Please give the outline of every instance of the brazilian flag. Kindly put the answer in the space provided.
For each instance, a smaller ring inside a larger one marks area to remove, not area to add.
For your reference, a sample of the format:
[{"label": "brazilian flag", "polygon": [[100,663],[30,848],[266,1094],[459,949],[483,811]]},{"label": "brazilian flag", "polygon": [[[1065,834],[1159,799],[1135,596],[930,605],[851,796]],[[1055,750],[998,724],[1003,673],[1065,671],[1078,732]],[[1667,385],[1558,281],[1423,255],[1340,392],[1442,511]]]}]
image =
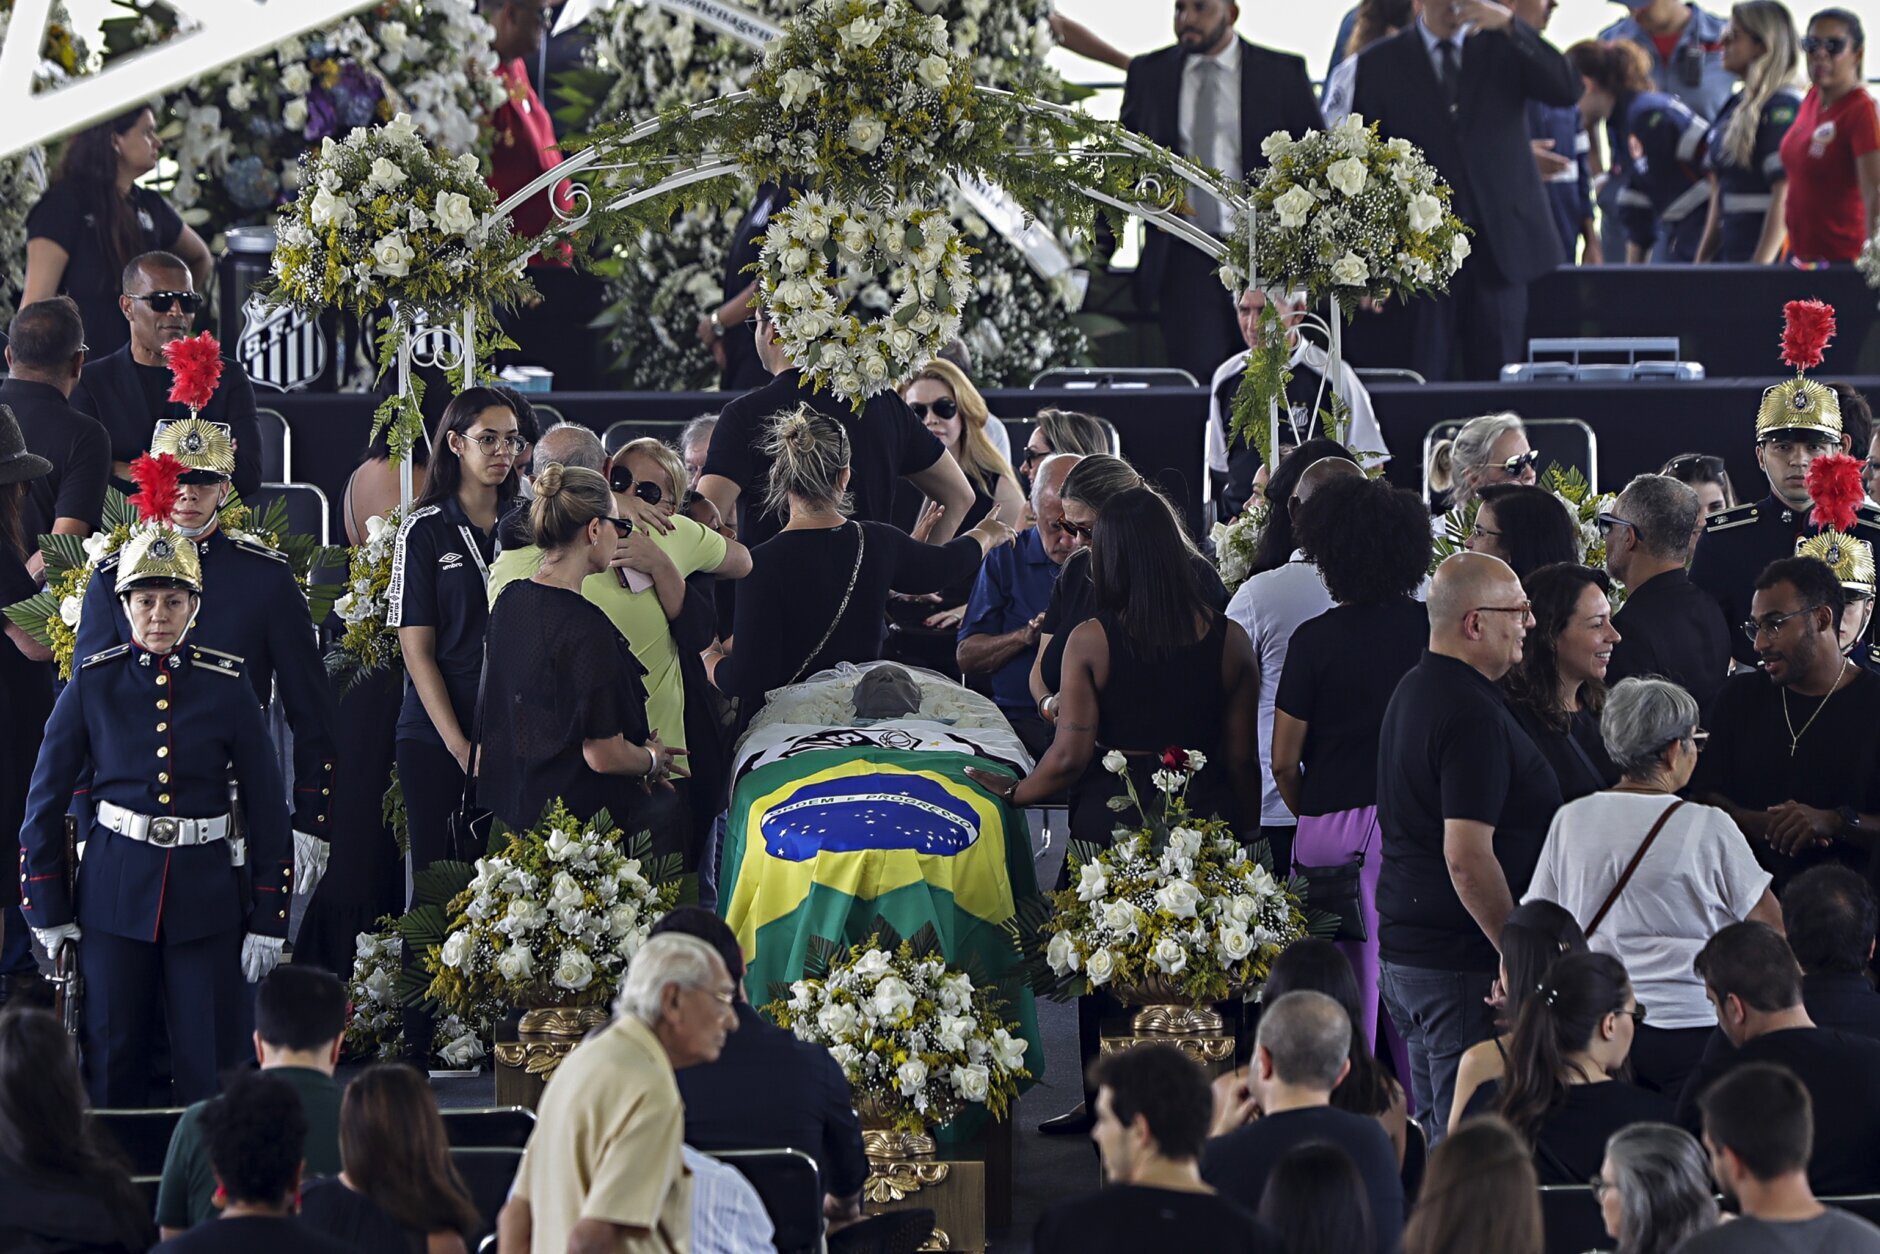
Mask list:
[{"label": "brazilian flag", "polygon": [[977,986],[997,982],[1008,1003],[1001,1012],[1029,1043],[1026,1067],[1040,1078],[1044,1061],[1032,994],[1023,984],[1021,955],[1002,926],[1014,913],[1014,900],[1037,892],[1025,817],[967,779],[963,767],[1005,768],[1003,764],[962,752],[901,750],[863,745],[797,752],[746,771],[734,787],[722,865],[720,907],[747,957],[747,991],[752,1004],[764,1005],[772,985],[802,979],[811,938],[824,937],[844,947],[867,940],[879,917],[904,938],[931,924],[949,963],[972,974]]}]

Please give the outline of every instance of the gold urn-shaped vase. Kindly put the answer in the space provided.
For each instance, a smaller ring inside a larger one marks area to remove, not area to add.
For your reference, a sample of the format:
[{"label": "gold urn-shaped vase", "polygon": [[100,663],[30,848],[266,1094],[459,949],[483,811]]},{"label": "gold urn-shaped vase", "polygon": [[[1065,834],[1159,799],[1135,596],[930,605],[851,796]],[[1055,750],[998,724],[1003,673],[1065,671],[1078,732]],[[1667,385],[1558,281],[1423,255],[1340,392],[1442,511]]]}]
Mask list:
[{"label": "gold urn-shaped vase", "polygon": [[1103,1053],[1154,1043],[1174,1045],[1212,1071],[1231,1066],[1235,1045],[1235,1034],[1212,1004],[1197,1003],[1181,991],[1175,981],[1161,973],[1153,973],[1132,984],[1115,986],[1110,990],[1113,996],[1132,1011],[1127,1035],[1103,1035],[1101,1046]]},{"label": "gold urn-shaped vase", "polygon": [[866,1200],[875,1203],[898,1202],[928,1186],[947,1180],[949,1165],[935,1161],[936,1145],[929,1129],[945,1123],[958,1113],[955,1108],[933,1109],[928,1126],[915,1133],[895,1126],[895,1112],[875,1094],[857,1094],[856,1107],[863,1129],[863,1147],[871,1169],[863,1191]]},{"label": "gold urn-shaped vase", "polygon": [[495,1029],[496,1095],[497,1105],[524,1105],[534,1109],[549,1078],[560,1064],[586,1036],[608,1021],[608,1011],[601,1006],[557,1007],[516,1008],[498,1022]]}]

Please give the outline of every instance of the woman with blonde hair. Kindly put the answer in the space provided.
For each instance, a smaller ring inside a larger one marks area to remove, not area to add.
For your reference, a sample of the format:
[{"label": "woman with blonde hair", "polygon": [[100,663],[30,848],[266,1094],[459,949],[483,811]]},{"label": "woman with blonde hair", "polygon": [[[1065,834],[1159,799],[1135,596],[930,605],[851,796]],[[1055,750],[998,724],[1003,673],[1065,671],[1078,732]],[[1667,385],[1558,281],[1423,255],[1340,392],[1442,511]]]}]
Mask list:
[{"label": "woman with blonde hair", "polygon": [[536,823],[550,804],[558,800],[580,819],[604,809],[622,832],[635,833],[635,812],[645,789],[687,775],[683,750],[666,747],[648,725],[642,667],[605,612],[582,595],[585,578],[608,570],[632,525],[617,517],[608,481],[596,471],[552,463],[535,476],[530,515],[533,542],[544,551],[534,576],[513,581],[502,589],[490,614],[485,676],[480,703],[482,736],[477,801],[518,831]]},{"label": "woman with blonde hair", "polygon": [[780,533],[753,549],[754,569],[738,589],[732,638],[736,651],[708,653],[707,667],[720,690],[739,700],[741,721],[747,724],[769,692],[842,662],[864,663],[881,657],[885,608],[891,588],[916,593],[934,591],[972,576],[986,552],[1015,538],[1012,529],[992,515],[944,546],[927,545],[888,523],[852,520],[847,516],[852,450],[843,425],[803,405],[770,419],[762,451],[771,462],[765,507],[788,518]]},{"label": "woman with blonde hair", "polygon": [[[1009,459],[998,450],[988,432],[993,421],[986,401],[964,371],[951,362],[936,358],[923,367],[902,389],[903,397],[918,420],[938,438],[966,475],[976,499],[962,526],[973,526],[990,511],[996,511],[1000,521],[1016,528],[1025,503]],[[929,500],[923,506],[914,534],[925,539],[921,524],[931,527],[931,519],[937,519],[939,508]]]},{"label": "woman with blonde hair", "polygon": [[1452,509],[1468,503],[1481,488],[1498,483],[1534,484],[1538,478],[1534,468],[1539,454],[1531,448],[1522,418],[1510,411],[1471,418],[1451,439],[1440,441],[1431,452],[1427,475],[1431,493],[1448,493],[1445,508]]},{"label": "woman with blonde hair", "polygon": [[1723,37],[1723,67],[1743,79],[1743,89],[1726,101],[1710,127],[1706,161],[1711,187],[1709,214],[1696,260],[1769,265],[1780,260],[1788,233],[1784,220],[1788,183],[1780,152],[1781,141],[1794,120],[1804,97],[1797,78],[1800,61],[1799,37],[1789,10],[1777,0],[1744,0],[1733,6]]}]

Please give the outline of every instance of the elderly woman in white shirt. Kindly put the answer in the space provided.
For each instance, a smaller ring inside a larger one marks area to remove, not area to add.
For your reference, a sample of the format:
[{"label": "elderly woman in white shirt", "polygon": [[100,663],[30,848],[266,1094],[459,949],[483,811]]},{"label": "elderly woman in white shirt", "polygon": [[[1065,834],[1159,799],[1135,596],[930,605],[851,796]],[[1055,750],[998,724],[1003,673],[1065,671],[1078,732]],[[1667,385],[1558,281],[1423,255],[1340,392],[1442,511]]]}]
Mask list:
[{"label": "elderly woman in white shirt", "polygon": [[1782,930],[1780,909],[1770,889],[1771,876],[1758,865],[1745,837],[1724,811],[1677,798],[1691,776],[1706,733],[1698,728],[1698,703],[1682,687],[1661,679],[1629,678],[1609,691],[1601,721],[1602,741],[1623,775],[1617,787],[1578,799],[1557,811],[1525,900],[1546,899],[1562,905],[1583,925],[1590,948],[1623,959],[1639,1001],[1650,1011],[1635,1037],[1631,1060],[1638,1083],[1675,1096],[1698,1061],[1716,1020],[1694,969],[1693,957],[1709,938],[1726,925],[1749,918]]}]

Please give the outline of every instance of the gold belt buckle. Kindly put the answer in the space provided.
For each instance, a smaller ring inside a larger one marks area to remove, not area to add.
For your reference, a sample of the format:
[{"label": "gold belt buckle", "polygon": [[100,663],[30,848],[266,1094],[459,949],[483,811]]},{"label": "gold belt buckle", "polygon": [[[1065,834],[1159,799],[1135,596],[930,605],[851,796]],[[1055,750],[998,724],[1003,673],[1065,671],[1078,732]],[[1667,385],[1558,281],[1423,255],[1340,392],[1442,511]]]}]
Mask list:
[{"label": "gold belt buckle", "polygon": [[180,820],[173,817],[153,817],[148,824],[148,843],[162,847],[168,847],[176,844],[180,833]]}]

